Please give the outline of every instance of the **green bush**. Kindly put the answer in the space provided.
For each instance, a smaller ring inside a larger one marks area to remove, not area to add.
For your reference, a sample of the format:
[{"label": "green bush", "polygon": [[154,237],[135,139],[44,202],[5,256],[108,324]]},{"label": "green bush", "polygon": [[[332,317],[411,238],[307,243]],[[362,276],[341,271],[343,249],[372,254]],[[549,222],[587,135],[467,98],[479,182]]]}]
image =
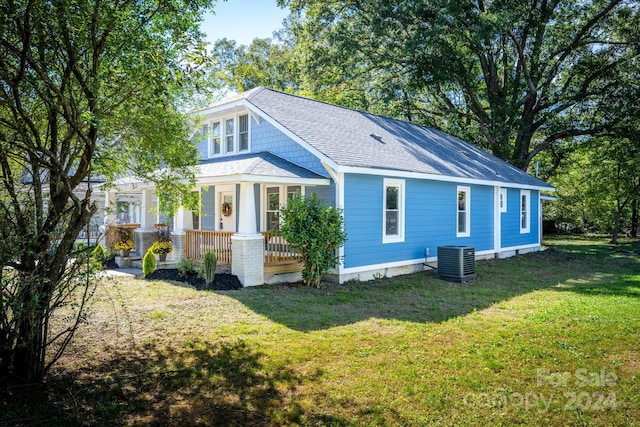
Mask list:
[{"label": "green bush", "polygon": [[314,285],[319,288],[322,275],[335,265],[340,262],[340,258],[336,255],[336,249],[343,245],[346,239],[346,235],[343,229],[343,218],[341,210],[327,204],[314,193],[307,197],[302,197],[298,194],[279,210],[282,221],[280,228],[280,233],[300,254],[303,264],[302,277],[307,286]]},{"label": "green bush", "polygon": [[143,273],[145,276],[150,274],[154,272],[156,268],[156,264],[155,255],[152,251],[153,250],[149,249],[143,258],[143,262],[142,268],[143,266]]},{"label": "green bush", "polygon": [[188,274],[192,274],[196,272],[195,265],[195,260],[191,258],[182,258],[178,263],[178,264],[177,268],[180,276],[187,276]]},{"label": "green bush", "polygon": [[101,269],[104,268],[105,263],[107,258],[106,256],[107,256],[104,246],[99,243],[98,243],[96,247],[94,248],[93,253],[93,260],[97,268]]},{"label": "green bush", "polygon": [[217,257],[215,251],[206,251],[204,254],[204,258],[203,263],[200,267],[198,272],[200,277],[204,279],[207,285],[212,284],[215,278],[216,269],[217,265]]}]

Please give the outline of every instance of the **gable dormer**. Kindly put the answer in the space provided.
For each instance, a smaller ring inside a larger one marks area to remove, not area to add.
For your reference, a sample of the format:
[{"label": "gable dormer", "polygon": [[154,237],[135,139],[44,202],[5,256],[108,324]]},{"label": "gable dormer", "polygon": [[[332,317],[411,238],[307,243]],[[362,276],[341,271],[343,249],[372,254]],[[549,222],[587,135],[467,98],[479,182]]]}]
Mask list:
[{"label": "gable dormer", "polygon": [[203,159],[213,158],[215,157],[249,152],[251,148],[251,123],[249,111],[244,110],[242,111],[227,112],[226,114],[206,114],[201,123],[201,127],[199,131],[199,148]]}]

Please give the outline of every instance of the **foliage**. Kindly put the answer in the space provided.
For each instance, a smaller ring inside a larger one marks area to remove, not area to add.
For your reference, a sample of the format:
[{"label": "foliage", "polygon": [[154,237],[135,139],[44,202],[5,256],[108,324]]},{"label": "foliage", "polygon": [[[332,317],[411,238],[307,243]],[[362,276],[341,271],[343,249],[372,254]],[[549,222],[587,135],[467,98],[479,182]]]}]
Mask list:
[{"label": "foliage", "polygon": [[154,254],[167,254],[171,252],[172,252],[173,248],[171,241],[167,240],[160,240],[153,243],[150,249]]},{"label": "foliage", "polygon": [[179,260],[177,267],[180,276],[184,276],[183,277],[196,272],[195,264],[195,260],[192,258],[183,258]]},{"label": "foliage", "polygon": [[155,255],[151,249],[148,249],[143,258],[142,269],[145,276],[150,274],[154,272],[156,268],[156,264]]},{"label": "foliage", "polygon": [[[545,207],[544,218],[549,218],[576,232],[592,232],[612,235],[612,241],[616,242],[619,231],[630,231],[633,227],[633,211],[637,209],[637,202],[640,198],[640,146],[631,139],[601,138],[592,146],[584,146],[569,155],[566,161],[561,164],[555,176],[551,178],[551,183],[557,187],[556,201]],[[637,215],[635,224],[637,231]]]},{"label": "foliage", "polygon": [[93,260],[96,266],[100,269],[104,268],[107,259],[107,255],[104,246],[100,243],[98,243],[94,249],[92,254],[93,256]]},{"label": "foliage", "polygon": [[611,2],[568,0],[553,2],[452,2],[447,0],[391,2],[387,1],[279,0],[279,4],[290,6],[295,18],[292,26],[307,87],[321,100],[336,93],[352,93],[346,100],[368,110],[438,127],[482,147],[525,170],[537,153],[561,147],[585,136],[607,133],[611,127],[626,117],[625,112],[608,107],[613,103],[634,103],[624,90],[630,62],[637,60],[640,53],[635,47],[639,38],[640,10],[621,0]]},{"label": "foliage", "polygon": [[295,44],[295,38],[288,26],[274,34],[274,39],[254,39],[249,46],[237,45],[235,41],[224,39],[218,40],[213,46],[212,53],[216,60],[211,70],[213,83],[240,92],[246,91],[258,86],[263,86],[291,93],[300,93],[305,81],[300,68],[300,59]]},{"label": "foliage", "polygon": [[77,275],[86,273],[79,263],[68,263],[76,236],[89,224],[96,207],[92,200],[93,178],[99,175],[105,179],[104,189],[112,187],[115,180],[125,175],[153,183],[164,196],[161,203],[175,206],[181,195],[189,192],[194,180],[191,167],[198,158],[196,146],[189,141],[187,116],[180,112],[180,101],[196,87],[205,49],[198,27],[201,16],[212,0],[141,0],[133,2],[101,2],[93,0],[17,0],[0,3],[0,163],[3,178],[0,184],[0,331],[0,383],[14,379],[29,382],[42,381],[48,369],[61,355],[83,317],[84,300],[75,306],[78,310],[68,317],[70,326],[54,336],[49,336],[49,322],[53,312],[79,293],[89,297],[91,284]]},{"label": "foliage", "polygon": [[119,240],[115,242],[114,247],[115,250],[123,250],[127,251],[136,249],[135,248],[135,244],[132,239],[129,239],[125,240]]},{"label": "foliage", "polygon": [[336,254],[336,250],[343,245],[346,239],[346,235],[343,229],[343,219],[341,210],[327,204],[314,193],[304,198],[299,193],[285,205],[280,208],[280,215],[282,222],[280,229],[280,233],[299,253],[304,266],[302,273],[303,279],[307,286],[313,285],[319,287],[322,274],[340,262],[340,258]]},{"label": "foliage", "polygon": [[215,251],[208,250],[203,255],[203,263],[198,270],[198,274],[200,278],[204,279],[207,285],[209,285],[214,282],[216,272],[217,264],[217,256]]}]

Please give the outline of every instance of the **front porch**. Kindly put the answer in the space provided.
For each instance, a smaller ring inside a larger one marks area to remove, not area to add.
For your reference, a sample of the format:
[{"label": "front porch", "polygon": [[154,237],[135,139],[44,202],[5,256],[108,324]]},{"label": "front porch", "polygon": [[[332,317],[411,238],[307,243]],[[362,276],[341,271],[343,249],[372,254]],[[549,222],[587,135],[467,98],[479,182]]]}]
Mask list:
[{"label": "front porch", "polygon": [[111,225],[128,222],[140,224],[134,231],[136,254],[141,257],[158,238],[154,223],[167,223],[174,251],[169,254],[168,260],[178,261],[186,257],[200,262],[206,250],[216,251],[219,265],[231,266],[231,273],[237,276],[243,286],[253,286],[267,283],[300,281],[302,267],[298,255],[284,239],[275,232],[279,226],[279,207],[298,193],[304,195],[312,188],[314,192],[321,192],[327,200],[332,200],[334,195],[330,179],[291,163],[270,153],[262,152],[208,159],[199,166],[195,191],[200,204],[194,211],[182,206],[169,218],[158,214],[158,200],[161,196],[152,185],[146,183],[123,180],[116,189],[105,191],[105,206],[125,210],[131,220],[126,222],[124,214],[117,218],[113,215],[105,218],[105,223]]},{"label": "front porch", "polygon": [[[175,267],[181,258],[187,258],[192,259],[198,264],[202,262],[206,251],[212,251],[216,252],[219,268],[230,272],[233,261],[232,238],[237,233],[233,232],[198,230],[185,230],[184,253],[182,257],[176,250],[168,255],[165,264],[169,267]],[[282,236],[272,232],[260,232],[264,239],[264,275],[270,279],[277,275],[302,272],[302,264],[298,253]],[[112,245],[119,237],[120,230],[125,229],[135,233],[140,228],[140,224],[121,224],[116,226],[110,226],[107,236],[107,244]],[[142,256],[138,250],[136,259]]]},{"label": "front porch", "polygon": [[[217,253],[218,264],[231,266],[233,262],[232,239],[236,232],[231,232],[196,230],[185,230],[185,257],[193,259],[198,263],[203,260],[204,252],[211,250]],[[264,239],[264,276],[271,276],[303,271],[299,255],[283,237],[274,232],[260,232]]]}]

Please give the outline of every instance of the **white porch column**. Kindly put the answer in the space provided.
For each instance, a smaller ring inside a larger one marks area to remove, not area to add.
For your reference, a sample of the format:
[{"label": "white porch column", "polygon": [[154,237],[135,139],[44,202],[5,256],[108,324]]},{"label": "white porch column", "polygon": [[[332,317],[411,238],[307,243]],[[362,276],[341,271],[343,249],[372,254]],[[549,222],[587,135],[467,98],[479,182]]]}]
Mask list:
[{"label": "white porch column", "polygon": [[141,209],[140,228],[146,230],[153,230],[156,228],[154,226],[156,222],[157,215],[155,211],[155,206],[153,202],[153,189],[143,189],[141,195]]},{"label": "white porch column", "polygon": [[256,215],[255,203],[254,186],[254,182],[242,182],[240,185],[240,200],[239,204],[240,208],[239,217],[238,234],[245,235],[253,235],[257,234]]},{"label": "white porch column", "polygon": [[232,236],[232,274],[236,275],[244,287],[259,285],[264,283],[264,237],[257,231],[254,186],[254,182],[243,182],[240,184],[239,217],[238,232]]},{"label": "white porch column", "polygon": [[149,248],[157,239],[157,231],[154,226],[156,221],[156,216],[155,207],[153,203],[153,189],[144,189],[141,191],[140,220],[140,227],[135,230],[135,236],[136,254],[139,256],[144,256]]},{"label": "white porch column", "polygon": [[174,220],[175,227],[175,231],[180,231],[189,230],[193,229],[193,220],[192,211],[184,208],[183,206],[180,206],[177,211]]},{"label": "white porch column", "polygon": [[116,200],[114,191],[105,190],[104,195],[104,207],[105,211],[104,220],[104,225],[107,227],[113,224],[115,217],[115,204]]},{"label": "white porch column", "polygon": [[192,211],[180,206],[177,211],[174,218],[174,229],[171,233],[173,247],[173,251],[170,255],[173,260],[179,260],[184,258],[186,253],[186,230],[193,230],[193,220]]}]

